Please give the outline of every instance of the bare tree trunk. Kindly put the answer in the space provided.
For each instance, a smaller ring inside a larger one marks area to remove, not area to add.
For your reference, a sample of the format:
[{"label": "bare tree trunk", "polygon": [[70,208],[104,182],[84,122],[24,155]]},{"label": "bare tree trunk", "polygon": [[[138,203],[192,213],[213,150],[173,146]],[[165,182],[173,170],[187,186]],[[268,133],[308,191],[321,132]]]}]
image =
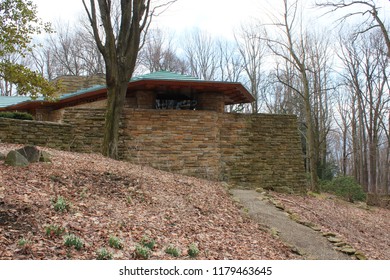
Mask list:
[{"label": "bare tree trunk", "polygon": [[313,116],[311,100],[312,94],[310,89],[307,63],[308,59],[307,38],[307,34],[300,33],[296,39],[296,33],[292,31],[295,22],[297,22],[297,8],[298,2],[294,0],[292,5],[289,5],[288,0],[284,0],[283,20],[275,25],[281,28],[281,38],[276,40],[268,39],[268,44],[274,54],[282,58],[287,62],[292,64],[297,73],[296,73],[300,80],[300,85],[296,87],[289,81],[278,80],[283,84],[291,88],[302,100],[305,114],[307,148],[308,150],[307,157],[309,164],[309,168],[311,180],[311,184],[310,188],[312,191],[319,192],[319,188],[317,171],[318,163],[316,155],[317,153],[315,139],[315,130],[313,122]]},{"label": "bare tree trunk", "polygon": [[360,148],[359,156],[360,170],[360,184],[362,185],[365,192],[369,192],[368,176],[368,172],[367,155],[368,154],[367,147],[367,143],[366,132],[364,126],[364,115],[362,100],[359,96],[358,98],[358,125]]},{"label": "bare tree trunk", "polygon": [[386,151],[386,159],[384,171],[385,172],[384,179],[384,184],[383,182],[384,187],[385,195],[389,195],[389,185],[390,167],[390,146],[388,141]]},{"label": "bare tree trunk", "polygon": [[[118,158],[118,153],[119,123],[124,104],[128,82],[132,75],[135,67],[141,40],[141,34],[149,25],[151,17],[150,10],[150,0],[132,0],[120,2],[120,14],[118,17],[119,30],[115,30],[115,24],[113,21],[113,7],[111,1],[101,0],[90,0],[89,5],[83,0],[84,7],[93,30],[94,37],[98,48],[104,58],[106,66],[106,78],[108,93],[108,104],[106,112],[105,128],[105,132],[102,150],[103,155],[113,158]],[[104,32],[99,31],[101,26],[104,30]],[[96,12],[98,7],[99,13]]]},{"label": "bare tree trunk", "polygon": [[305,110],[307,130],[307,135],[309,154],[308,152],[309,158],[310,167],[311,183],[311,190],[316,192],[320,191],[318,182],[317,165],[317,161],[315,147],[315,135],[312,121],[313,119],[310,100],[310,92],[309,85],[305,70],[301,72],[303,85],[304,85],[304,96]]},{"label": "bare tree trunk", "polygon": [[105,131],[103,145],[103,154],[114,158],[118,158],[118,150],[119,142],[118,144],[119,135],[119,131],[120,119],[122,114],[127,88],[127,84],[121,83],[117,83],[108,88],[108,99],[106,112],[105,123]]},{"label": "bare tree trunk", "polygon": [[353,96],[352,99],[353,100],[351,105],[352,109],[352,118],[351,122],[352,132],[352,136],[353,164],[353,176],[360,184],[361,182],[361,178],[360,174],[361,174],[360,170],[361,162],[360,155],[362,152],[360,148],[360,138],[358,134],[357,123],[357,116],[355,102],[355,96]]},{"label": "bare tree trunk", "polygon": [[342,132],[342,137],[343,141],[342,146],[342,172],[343,176],[346,176],[347,174],[347,162],[348,158],[347,151],[347,132],[348,128],[345,122],[343,128],[344,128]]},{"label": "bare tree trunk", "polygon": [[388,120],[387,129],[385,128],[387,143],[386,153],[385,178],[384,186],[385,188],[385,194],[388,195],[390,191],[389,189],[390,187],[389,185],[390,181],[390,177],[389,179],[390,173],[390,110],[388,113]]}]

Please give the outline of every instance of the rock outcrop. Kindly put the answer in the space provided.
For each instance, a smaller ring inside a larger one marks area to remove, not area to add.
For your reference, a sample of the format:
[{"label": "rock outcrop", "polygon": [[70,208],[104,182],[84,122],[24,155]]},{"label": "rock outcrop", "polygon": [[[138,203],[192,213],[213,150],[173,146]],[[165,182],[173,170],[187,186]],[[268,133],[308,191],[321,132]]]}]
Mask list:
[{"label": "rock outcrop", "polygon": [[51,157],[49,153],[40,150],[35,146],[34,146],[29,145],[24,147],[17,150],[10,151],[5,158],[5,164],[12,166],[24,167],[29,165],[30,163],[39,162],[51,162]]},{"label": "rock outcrop", "polygon": [[29,161],[21,154],[17,151],[13,150],[8,153],[5,159],[5,164],[12,166],[23,167],[25,167],[29,165]]},{"label": "rock outcrop", "polygon": [[39,161],[41,152],[40,151],[36,146],[28,145],[15,151],[19,152],[22,155],[27,159],[29,163],[37,162]]}]

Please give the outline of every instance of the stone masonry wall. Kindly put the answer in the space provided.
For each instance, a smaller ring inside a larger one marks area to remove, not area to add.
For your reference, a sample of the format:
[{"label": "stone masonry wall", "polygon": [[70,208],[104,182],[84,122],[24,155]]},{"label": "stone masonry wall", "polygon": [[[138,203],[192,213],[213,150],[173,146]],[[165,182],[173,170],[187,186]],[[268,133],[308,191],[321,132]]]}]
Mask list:
[{"label": "stone masonry wall", "polygon": [[61,76],[53,80],[56,81],[60,81],[62,89],[61,94],[70,93],[74,92],[78,90],[88,88],[92,86],[98,85],[102,85],[106,84],[105,74],[96,74],[98,75],[88,76],[77,76],[69,75]]},{"label": "stone masonry wall", "polygon": [[298,127],[296,116],[281,115],[261,114],[244,115],[240,114],[224,114],[221,127],[221,159],[223,179],[231,184],[243,187],[253,188],[260,187],[268,189],[281,190],[287,187],[299,192],[305,188],[303,159],[297,126]]},{"label": "stone masonry wall", "polygon": [[126,109],[123,122],[124,133],[121,137],[124,149],[121,153],[125,159],[137,164],[144,164],[165,170],[210,179],[227,181],[231,184],[250,188],[263,187],[277,190],[288,187],[297,191],[302,191],[305,185],[303,160],[296,116],[274,115],[250,115],[219,113],[211,111],[141,110]]},{"label": "stone masonry wall", "polygon": [[0,142],[4,142],[20,144],[30,144],[65,150],[69,150],[72,136],[72,127],[71,125],[46,122],[23,120],[19,120],[0,118]]},{"label": "stone masonry wall", "polygon": [[222,93],[198,93],[196,96],[197,104],[197,108],[200,110],[208,110],[215,111],[219,113],[225,112],[224,111],[225,107],[224,96]]},{"label": "stone masonry wall", "polygon": [[143,110],[125,109],[123,123],[123,135],[120,137],[123,144],[121,154],[125,160],[138,164],[145,164],[156,168],[178,173],[216,180],[220,178],[220,168],[219,127],[218,123],[219,115],[215,112],[208,111],[166,110]]},{"label": "stone masonry wall", "polygon": [[[271,188],[275,190],[288,187],[299,192],[304,186],[304,168],[296,117],[281,115],[250,115],[219,113],[213,111],[159,110],[125,108],[120,127],[119,152],[121,158],[136,164],[143,164],[164,170],[187,175],[216,180],[223,180],[233,185],[251,188]],[[103,140],[104,126],[104,109],[68,108],[64,111],[63,124],[43,122],[0,119],[0,141],[5,142],[31,144],[81,152],[100,152]]]},{"label": "stone masonry wall", "polygon": [[63,117],[63,123],[73,126],[71,149],[78,152],[91,152],[100,153],[102,146],[104,134],[104,123],[105,117],[104,115],[105,109],[97,109],[75,108],[69,108],[65,110]]}]

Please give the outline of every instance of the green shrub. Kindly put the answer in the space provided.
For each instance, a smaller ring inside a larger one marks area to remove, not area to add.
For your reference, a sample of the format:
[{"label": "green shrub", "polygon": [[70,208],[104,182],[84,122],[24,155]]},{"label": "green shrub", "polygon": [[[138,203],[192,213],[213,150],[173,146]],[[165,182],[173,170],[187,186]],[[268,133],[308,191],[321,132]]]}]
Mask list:
[{"label": "green shrub", "polygon": [[169,245],[165,250],[165,253],[169,254],[175,257],[181,256],[180,255],[180,250],[174,246],[173,245]]},{"label": "green shrub", "polygon": [[110,252],[105,248],[100,248],[97,252],[97,260],[111,260],[112,258],[112,253]]},{"label": "green shrub", "polygon": [[65,229],[59,226],[55,225],[50,225],[45,227],[46,235],[48,235],[49,237],[56,236],[60,236],[63,232],[64,234]]},{"label": "green shrub", "polygon": [[7,118],[23,120],[33,120],[33,118],[31,114],[24,112],[0,112],[0,118]]},{"label": "green shrub", "polygon": [[194,258],[198,256],[199,252],[199,250],[196,244],[194,243],[193,243],[189,245],[188,250],[188,252],[187,250],[189,256]]},{"label": "green shrub", "polygon": [[347,176],[339,176],[328,182],[322,182],[321,187],[322,191],[329,192],[334,194],[350,202],[359,201],[365,201],[366,195],[361,187],[356,181],[353,177]]},{"label": "green shrub", "polygon": [[147,236],[143,236],[142,241],[141,239],[141,244],[145,247],[150,248],[148,249],[153,250],[155,245],[155,240]]},{"label": "green shrub", "polygon": [[69,211],[71,205],[61,196],[59,196],[58,195],[57,200],[53,200],[53,204],[54,208],[55,211],[60,212]]},{"label": "green shrub", "polygon": [[24,254],[30,253],[31,251],[31,241],[27,239],[23,238],[22,238],[18,240],[17,244],[20,248],[20,252]]},{"label": "green shrub", "polygon": [[109,246],[115,249],[121,249],[123,248],[123,244],[121,240],[118,238],[114,236],[111,236],[109,239]]},{"label": "green shrub", "polygon": [[72,234],[71,234],[64,236],[64,245],[68,247],[72,247],[73,246],[76,250],[80,250],[84,245],[82,240],[78,237]]},{"label": "green shrub", "polygon": [[138,259],[149,259],[151,251],[148,247],[143,246],[139,244],[137,244],[135,250],[135,257]]},{"label": "green shrub", "polygon": [[27,246],[31,243],[28,239],[22,238],[18,240],[18,245],[19,247],[23,247]]}]

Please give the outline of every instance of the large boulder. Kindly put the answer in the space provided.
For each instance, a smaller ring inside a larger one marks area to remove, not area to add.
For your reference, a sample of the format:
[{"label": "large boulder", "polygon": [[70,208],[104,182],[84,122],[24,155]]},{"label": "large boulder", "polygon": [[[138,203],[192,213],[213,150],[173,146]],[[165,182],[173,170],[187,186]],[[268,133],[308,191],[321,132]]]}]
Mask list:
[{"label": "large boulder", "polygon": [[5,155],[1,152],[0,153],[0,160],[4,160],[5,159]]},{"label": "large boulder", "polygon": [[41,154],[41,153],[37,147],[29,145],[26,146],[15,151],[17,151],[18,152],[28,160],[28,162],[32,163],[37,162],[39,161]]},{"label": "large boulder", "polygon": [[29,161],[22,155],[17,151],[15,151],[13,150],[8,153],[5,160],[5,164],[12,166],[15,166],[24,167],[29,165]]}]

